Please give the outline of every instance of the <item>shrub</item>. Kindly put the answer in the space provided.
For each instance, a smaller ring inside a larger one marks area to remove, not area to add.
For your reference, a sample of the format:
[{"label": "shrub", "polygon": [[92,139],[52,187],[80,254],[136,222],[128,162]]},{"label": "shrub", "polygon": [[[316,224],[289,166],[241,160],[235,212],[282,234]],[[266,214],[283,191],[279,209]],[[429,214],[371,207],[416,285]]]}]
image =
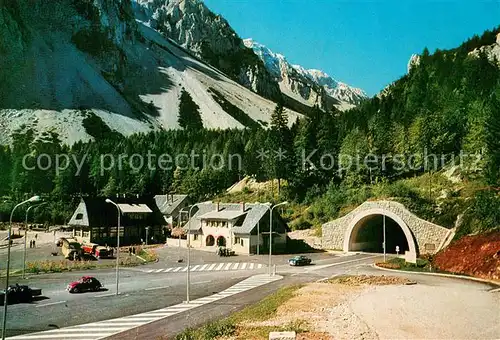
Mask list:
[{"label": "shrub", "polygon": [[227,320],[222,320],[224,321],[219,321],[207,324],[202,329],[202,338],[205,340],[210,340],[215,339],[219,337],[225,337],[230,336],[234,334],[236,330],[236,326],[231,322]]},{"label": "shrub", "polygon": [[194,330],[190,328],[187,328],[181,333],[177,335],[176,334],[175,340],[194,340],[196,339]]},{"label": "shrub", "polygon": [[303,217],[300,217],[292,222],[291,225],[291,229],[294,230],[302,230],[311,228],[312,224]]}]

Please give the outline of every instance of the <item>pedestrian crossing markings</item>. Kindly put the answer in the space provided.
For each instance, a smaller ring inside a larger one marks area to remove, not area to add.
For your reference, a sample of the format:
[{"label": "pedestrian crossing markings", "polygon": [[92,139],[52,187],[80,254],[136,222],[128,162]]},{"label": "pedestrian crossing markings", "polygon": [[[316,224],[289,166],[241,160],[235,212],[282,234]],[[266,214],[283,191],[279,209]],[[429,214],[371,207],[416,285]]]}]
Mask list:
[{"label": "pedestrian crossing markings", "polygon": [[[213,264],[194,265],[189,267],[191,272],[212,271],[218,271],[241,270],[250,270],[260,269],[264,266],[259,263],[211,263]],[[144,269],[143,271],[147,273],[166,273],[173,272],[171,273],[182,272],[187,272],[187,266],[182,267],[175,267],[155,269]]]},{"label": "pedestrian crossing markings", "polygon": [[87,324],[47,331],[6,338],[14,340],[92,340],[102,339],[164,318],[176,314],[198,307],[202,305],[212,303],[216,301],[260,286],[281,279],[281,276],[270,276],[264,274],[252,276],[217,294],[190,301],[190,303],[184,303],[157,310],[129,316]]}]

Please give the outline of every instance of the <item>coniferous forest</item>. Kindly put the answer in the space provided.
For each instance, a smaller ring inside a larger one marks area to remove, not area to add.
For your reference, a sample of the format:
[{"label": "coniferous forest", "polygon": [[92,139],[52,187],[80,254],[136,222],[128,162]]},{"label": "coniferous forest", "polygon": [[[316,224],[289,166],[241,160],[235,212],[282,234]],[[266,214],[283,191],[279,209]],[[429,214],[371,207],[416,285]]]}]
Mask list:
[{"label": "coniferous forest", "polygon": [[[36,139],[34,131],[24,129],[15,134],[11,145],[0,147],[0,219],[6,221],[14,202],[33,194],[43,195],[51,204],[37,212],[37,218],[59,224],[67,221],[80,195],[150,195],[170,192],[187,193],[195,200],[211,199],[245,176],[255,176],[258,180],[278,179],[280,183],[277,192],[281,198],[316,207],[312,210],[313,218],[321,222],[341,214],[340,205],[357,204],[371,197],[374,186],[383,185],[390,189],[387,195],[414,198],[415,209],[425,217],[425,207],[435,204],[433,197],[422,197],[401,185],[392,185],[402,180],[436,173],[458,163],[460,153],[474,156],[461,159],[461,174],[466,183],[476,183],[476,188],[467,202],[469,214],[482,216],[479,228],[489,228],[500,224],[500,200],[495,188],[500,187],[500,72],[498,61],[489,59],[484,52],[470,53],[476,48],[493,43],[500,27],[470,39],[455,49],[430,52],[426,49],[420,54],[419,63],[411,68],[408,74],[393,83],[379,95],[348,111],[323,112],[316,106],[308,116],[290,125],[281,105],[277,105],[268,129],[258,127],[241,130],[209,130],[200,128],[201,121],[196,104],[184,95],[182,115],[179,120],[186,129],[150,133],[124,137],[110,130],[97,118],[90,116],[86,124],[87,132],[96,139],[90,142],[80,142],[70,146],[62,145],[57,135],[47,133]],[[368,155],[390,155],[382,167],[363,164],[346,169],[337,161],[340,154],[363,160]],[[430,167],[426,159],[428,154],[447,155],[436,167]],[[167,154],[175,161],[172,167],[158,166],[158,155]],[[149,153],[156,170],[140,163],[140,157],[133,154],[141,155],[147,162]],[[61,171],[54,169],[57,154],[69,157],[60,159]],[[26,171],[23,162],[34,168]],[[440,222],[451,227],[454,221]],[[199,155],[193,158],[178,155]],[[109,170],[102,168],[103,160]],[[115,166],[109,166],[112,158]],[[122,164],[118,166],[122,154]],[[403,163],[412,167],[402,167]]]}]

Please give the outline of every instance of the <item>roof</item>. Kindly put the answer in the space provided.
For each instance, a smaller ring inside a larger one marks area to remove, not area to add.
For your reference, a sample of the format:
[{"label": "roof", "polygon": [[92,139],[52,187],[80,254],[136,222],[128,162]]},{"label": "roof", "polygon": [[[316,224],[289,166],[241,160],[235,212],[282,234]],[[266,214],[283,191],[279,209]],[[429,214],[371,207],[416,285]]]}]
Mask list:
[{"label": "roof", "polygon": [[154,199],[158,208],[162,214],[167,215],[171,215],[175,214],[182,205],[187,204],[188,199],[188,195],[178,194],[171,195],[158,195],[154,196]]},{"label": "roof", "polygon": [[[243,212],[241,203],[219,203],[219,212],[217,212],[217,204],[212,202],[198,203],[198,211],[194,214],[192,219],[187,224],[188,228],[193,231],[198,231],[201,227],[201,219],[208,218],[205,216],[237,216],[234,218],[247,214],[241,226],[235,227],[233,229],[234,234],[250,234],[255,229],[257,225],[267,213],[269,209],[269,204],[255,203],[245,203],[245,212]],[[272,215],[279,219],[279,214],[275,209]]]},{"label": "roof", "polygon": [[153,211],[145,204],[118,204],[119,207],[123,214],[124,213],[152,213]]},{"label": "roof", "polygon": [[[117,208],[112,204],[106,202],[106,197],[82,197],[80,202],[68,224],[71,226],[81,226],[85,227],[92,226],[117,226]],[[121,226],[138,225],[167,225],[155,202],[154,197],[148,196],[137,198],[110,198],[119,206],[122,211],[121,222]],[[145,219],[137,220],[130,220],[129,213],[135,212],[140,212],[144,213],[148,208],[150,211]],[[84,217],[80,220],[76,220],[76,216],[81,213]]]},{"label": "roof", "polygon": [[232,220],[246,214],[247,213],[240,210],[241,211],[225,210],[219,211],[213,210],[198,217],[201,219],[209,219],[228,220]]}]

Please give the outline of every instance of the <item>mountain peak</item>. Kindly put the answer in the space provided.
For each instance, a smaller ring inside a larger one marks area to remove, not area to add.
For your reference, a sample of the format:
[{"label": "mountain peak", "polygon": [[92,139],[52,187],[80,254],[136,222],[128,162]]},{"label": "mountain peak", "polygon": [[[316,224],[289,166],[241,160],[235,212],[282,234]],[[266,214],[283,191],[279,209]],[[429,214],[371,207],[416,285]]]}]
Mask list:
[{"label": "mountain peak", "polygon": [[302,103],[310,106],[317,105],[324,106],[325,101],[322,97],[326,95],[330,97],[341,104],[335,105],[340,109],[359,104],[361,101],[367,98],[366,93],[362,90],[338,81],[323,71],[318,69],[307,69],[300,65],[296,64],[290,64],[285,56],[274,52],[266,46],[250,38],[244,40],[245,46],[252,49],[256,55],[260,57],[271,74],[275,76],[280,86],[281,91],[286,95]]}]

